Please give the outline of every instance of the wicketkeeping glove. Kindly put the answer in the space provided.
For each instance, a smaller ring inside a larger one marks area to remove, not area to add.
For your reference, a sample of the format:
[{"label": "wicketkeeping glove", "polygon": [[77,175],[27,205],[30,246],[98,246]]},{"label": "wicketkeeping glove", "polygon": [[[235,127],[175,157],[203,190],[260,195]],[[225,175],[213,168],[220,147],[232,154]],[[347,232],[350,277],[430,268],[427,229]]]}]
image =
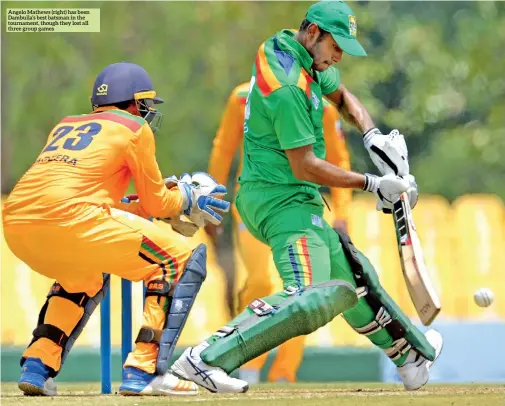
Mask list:
[{"label": "wicketkeeping glove", "polygon": [[221,222],[223,217],[218,213],[228,212],[230,208],[230,203],[218,198],[225,195],[227,191],[225,186],[218,184],[213,177],[206,173],[202,172],[196,172],[191,175],[185,174],[181,177],[177,183],[183,197],[183,213],[195,224],[199,227],[203,227],[209,222],[218,226]]}]

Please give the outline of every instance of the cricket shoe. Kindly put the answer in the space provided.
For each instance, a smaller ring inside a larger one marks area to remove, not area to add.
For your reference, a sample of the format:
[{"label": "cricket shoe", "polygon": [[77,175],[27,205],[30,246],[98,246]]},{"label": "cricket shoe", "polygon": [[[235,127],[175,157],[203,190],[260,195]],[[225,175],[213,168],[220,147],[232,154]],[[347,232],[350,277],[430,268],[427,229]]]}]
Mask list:
[{"label": "cricket shoe", "polygon": [[249,387],[247,382],[242,380],[230,377],[224,370],[218,367],[214,367],[207,364],[202,361],[200,354],[209,345],[205,342],[195,347],[190,347],[175,361],[170,370],[176,375],[184,379],[190,380],[194,382],[213,393],[245,393]]},{"label": "cricket shoe", "polygon": [[55,382],[50,376],[51,369],[42,363],[40,359],[36,358],[27,358],[22,367],[22,373],[18,383],[19,388],[26,396],[57,396],[57,390]]},{"label": "cricket shoe", "polygon": [[198,392],[198,388],[196,384],[192,382],[180,379],[169,372],[163,375],[151,374],[134,367],[125,367],[123,370],[123,382],[119,389],[119,394],[126,396],[134,396],[138,395],[143,396],[149,395],[154,396],[165,396],[169,395],[186,396],[196,395]]},{"label": "cricket shoe", "polygon": [[443,344],[443,340],[442,337],[438,331],[431,329],[426,332],[425,335],[428,341],[435,348],[435,359],[432,361],[428,360],[414,350],[411,350],[406,362],[406,363],[399,367],[397,367],[398,373],[404,384],[405,390],[410,391],[419,389],[427,383],[429,379],[429,370],[434,361],[437,359],[441,352]]}]

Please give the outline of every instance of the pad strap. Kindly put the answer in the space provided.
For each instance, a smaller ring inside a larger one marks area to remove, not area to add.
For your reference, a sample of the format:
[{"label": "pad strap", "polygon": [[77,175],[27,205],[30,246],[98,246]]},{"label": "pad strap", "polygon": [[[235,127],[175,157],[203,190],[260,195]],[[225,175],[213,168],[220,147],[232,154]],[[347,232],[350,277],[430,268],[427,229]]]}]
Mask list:
[{"label": "pad strap", "polygon": [[368,294],[369,290],[367,286],[361,286],[356,288],[356,293],[359,299],[360,298],[366,296]]},{"label": "pad strap", "polygon": [[368,335],[366,336],[373,334],[377,332],[388,325],[392,320],[391,315],[387,311],[383,305],[377,313],[374,320],[368,324],[360,328],[354,328],[359,334]]},{"label": "pad strap", "polygon": [[296,287],[292,286],[288,286],[288,287],[284,289],[284,293],[285,293],[289,296],[296,294],[300,294],[299,295],[302,293],[302,289],[300,289]]},{"label": "pad strap", "polygon": [[263,316],[272,313],[275,309],[270,305],[261,299],[256,299],[248,305],[249,309],[251,309],[253,312],[259,316]]},{"label": "pad strap", "polygon": [[225,326],[222,327],[214,334],[220,337],[225,337],[229,335],[235,331],[235,327]]},{"label": "pad strap", "polygon": [[384,349],[385,354],[392,360],[394,361],[398,359],[412,348],[412,347],[407,341],[405,338],[401,338],[393,342],[391,347],[390,348]]},{"label": "pad strap", "polygon": [[90,298],[87,294],[82,292],[76,293],[70,293],[65,290],[57,281],[52,285],[46,299],[52,298],[50,297],[56,296],[64,298],[74,303],[80,307],[85,307],[88,302]]},{"label": "pad strap", "polygon": [[41,338],[47,338],[49,339],[59,346],[63,348],[66,346],[68,340],[68,336],[59,328],[53,325],[49,324],[41,324],[36,327],[32,333],[34,338],[33,342]]},{"label": "pad strap", "polygon": [[141,342],[146,343],[150,343],[159,344],[162,334],[162,330],[143,326],[143,327],[140,328],[137,338],[136,337],[135,343]]}]

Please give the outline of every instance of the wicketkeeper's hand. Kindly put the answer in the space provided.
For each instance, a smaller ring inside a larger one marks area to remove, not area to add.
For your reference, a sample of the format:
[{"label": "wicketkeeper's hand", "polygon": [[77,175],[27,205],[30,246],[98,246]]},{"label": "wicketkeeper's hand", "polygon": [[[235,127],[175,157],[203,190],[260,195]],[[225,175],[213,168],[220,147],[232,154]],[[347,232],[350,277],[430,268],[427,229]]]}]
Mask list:
[{"label": "wicketkeeper's hand", "polygon": [[183,220],[180,215],[178,215],[171,218],[161,220],[170,224],[173,230],[186,237],[193,237],[194,235],[199,229],[197,225],[190,221]]},{"label": "wicketkeeper's hand", "polygon": [[[409,189],[410,184],[409,181],[393,174],[389,174],[379,178],[377,175],[365,174],[366,179],[363,190],[374,193],[378,199],[377,210],[386,209],[392,210],[394,202],[395,202],[399,199],[401,194]],[[382,206],[379,208],[379,204]]]},{"label": "wicketkeeper's hand", "polygon": [[[178,215],[171,218],[164,218],[159,219],[159,220],[171,225],[172,229],[182,235],[186,237],[191,237],[198,231],[199,227],[192,222],[183,220],[180,215]],[[140,200],[139,199],[137,194],[133,194],[125,196],[121,200],[121,202],[125,203],[129,203]],[[149,219],[152,221],[152,218]]]},{"label": "wicketkeeper's hand", "polygon": [[364,144],[373,162],[379,170],[382,175],[386,175],[392,171],[395,175],[404,176],[409,174],[408,152],[404,137],[397,129],[393,130],[388,134],[383,134],[376,127],[367,131],[363,137]]},{"label": "wicketkeeper's hand", "polygon": [[203,172],[196,172],[191,175],[185,174],[180,178],[177,184],[182,195],[183,199],[183,213],[195,224],[199,227],[203,227],[208,223],[219,225],[223,219],[220,213],[228,212],[230,208],[230,203],[221,199],[227,192],[226,187],[217,183],[214,178],[208,174]]}]

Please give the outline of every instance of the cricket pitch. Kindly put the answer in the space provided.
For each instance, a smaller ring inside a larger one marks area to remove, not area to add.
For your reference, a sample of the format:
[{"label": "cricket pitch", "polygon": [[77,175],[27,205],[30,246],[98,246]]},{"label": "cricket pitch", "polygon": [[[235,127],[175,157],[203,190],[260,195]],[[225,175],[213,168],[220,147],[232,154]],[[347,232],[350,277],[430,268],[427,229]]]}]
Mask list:
[{"label": "cricket pitch", "polygon": [[[15,383],[2,383],[1,388],[1,405],[79,405],[120,406],[125,405],[144,406],[168,404],[173,405],[193,405],[254,406],[264,405],[271,406],[327,406],[331,405],[346,406],[487,406],[505,406],[505,384],[453,385],[428,385],[419,391],[407,392],[398,384],[366,383],[341,383],[315,384],[307,383],[274,385],[270,384],[252,385],[250,390],[245,394],[229,395],[212,394],[201,388],[198,396],[180,397],[125,397],[118,395],[99,395],[99,383],[62,383],[58,385],[58,397],[28,397],[22,396]],[[113,385],[113,392],[117,392],[118,384]]]}]

